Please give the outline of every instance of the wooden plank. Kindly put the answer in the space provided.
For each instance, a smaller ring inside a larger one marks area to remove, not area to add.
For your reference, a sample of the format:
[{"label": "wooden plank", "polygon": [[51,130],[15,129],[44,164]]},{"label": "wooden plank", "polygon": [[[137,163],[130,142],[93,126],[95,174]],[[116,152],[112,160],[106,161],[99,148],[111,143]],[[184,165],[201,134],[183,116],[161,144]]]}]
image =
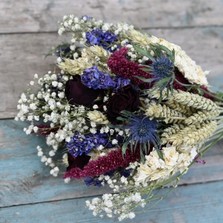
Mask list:
[{"label": "wooden plank", "polygon": [[7,0],[0,0],[0,19],[0,33],[6,33],[29,32],[38,32],[57,31],[58,27],[57,22],[62,20],[63,16],[66,15],[73,14],[77,16],[90,15],[96,18],[100,19],[101,17],[100,6],[97,1],[93,0],[74,0],[76,1],[68,0],[40,0],[42,1],[26,0],[15,1]]},{"label": "wooden plank", "polygon": [[[44,139],[33,135],[27,137],[22,130],[26,125],[26,123],[18,122],[11,120],[1,120],[0,123],[0,170],[4,170],[0,172],[0,207],[43,202],[91,196],[103,193],[108,190],[105,188],[100,188],[100,190],[96,187],[86,187],[82,181],[73,181],[69,184],[64,184],[62,176],[55,178],[49,175],[49,169],[42,164],[36,154],[36,150],[35,148],[37,145],[44,146]],[[223,180],[223,155],[222,144],[220,143],[205,156],[206,163],[205,165],[195,164],[183,178],[181,184],[191,184]]]},{"label": "wooden plank", "polygon": [[[39,34],[24,34],[4,35],[0,35],[0,45],[1,49],[0,60],[0,96],[1,100],[0,109],[0,118],[4,118],[13,117],[16,112],[16,107],[19,96],[26,88],[26,84],[32,79],[34,73],[43,74],[52,68],[51,64],[54,58],[48,58],[44,61],[44,56],[52,46],[64,41],[64,37],[59,37],[54,33],[43,33]],[[211,70],[211,74],[209,76],[210,84],[223,88],[223,81],[222,77],[223,69],[223,50],[222,52],[223,44],[223,27],[210,27],[208,28],[180,29],[147,29],[146,32],[165,38],[177,44],[181,45],[184,50],[205,69]]]},{"label": "wooden plank", "polygon": [[102,12],[105,19],[109,21],[111,20],[118,21],[126,21],[138,27],[146,28],[159,27],[188,27],[214,25],[222,25],[223,23],[222,11],[223,7],[223,2],[219,0],[210,1],[206,0],[193,1],[193,0],[180,1],[168,0],[165,1],[161,0],[143,1],[145,0],[117,0],[113,1],[107,0],[99,0],[102,6]]},{"label": "wooden plank", "polygon": [[[191,185],[177,188],[154,207],[147,205],[143,212],[138,214],[135,219],[122,222],[153,223],[158,223],[162,222],[169,223],[184,223],[188,222],[193,223],[219,223],[223,221],[223,217],[222,213],[223,209],[223,181],[219,182],[215,182],[201,185]],[[2,223],[29,223],[31,218],[33,223],[38,223],[42,222],[47,223],[59,223],[64,222],[69,223],[73,222],[78,223],[86,223],[90,222],[105,223],[118,222],[118,219],[103,219],[93,217],[90,211],[85,208],[85,199],[79,199],[65,200],[54,202],[35,204],[31,204],[23,206],[18,206],[7,208],[2,208],[0,214],[1,212]]]},{"label": "wooden plank", "polygon": [[27,85],[31,79],[32,80],[35,73],[43,74],[48,72],[53,66],[51,65],[54,61],[55,58],[49,57],[45,59],[45,55],[50,51],[51,47],[58,44],[61,40],[62,43],[65,38],[59,39],[56,34],[25,34],[21,35],[0,35],[0,45],[2,49],[0,56],[0,93],[5,92],[0,96],[1,100],[0,113],[4,112],[0,117],[11,117],[15,115],[16,102],[18,99],[20,94],[27,88]]},{"label": "wooden plank", "polygon": [[[27,124],[20,122],[16,122],[12,120],[1,120],[0,123],[0,170],[5,170],[0,172],[0,207],[14,205],[36,202],[41,202],[51,200],[56,200],[77,197],[91,196],[98,193],[97,187],[88,187],[81,181],[75,181],[70,184],[64,184],[62,173],[58,178],[52,177],[49,173],[49,169],[42,164],[36,154],[37,154],[36,145],[45,146],[45,141],[43,137],[30,136],[26,136],[22,130]],[[101,188],[102,192],[107,190],[105,188]]]},{"label": "wooden plank", "polygon": [[73,14],[77,16],[88,15],[94,16],[97,18],[103,18],[109,21],[121,21],[131,23],[138,27],[183,27],[215,25],[223,25],[223,19],[222,15],[223,3],[221,0],[199,0],[195,1],[191,0],[181,1],[169,0],[165,1],[161,0],[152,0],[148,1],[140,0],[84,0],[54,0],[34,1],[27,0],[17,1],[1,0],[0,5],[1,18],[0,23],[0,33],[6,33],[50,31],[57,31],[57,21],[60,21],[65,14]]}]

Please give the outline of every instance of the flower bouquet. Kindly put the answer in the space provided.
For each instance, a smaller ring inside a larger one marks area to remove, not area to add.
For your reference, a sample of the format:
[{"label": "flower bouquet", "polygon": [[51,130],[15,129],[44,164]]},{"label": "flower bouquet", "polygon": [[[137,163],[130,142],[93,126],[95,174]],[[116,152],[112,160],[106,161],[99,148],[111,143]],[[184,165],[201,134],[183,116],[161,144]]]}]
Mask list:
[{"label": "flower bouquet", "polygon": [[205,72],[177,45],[151,35],[146,35],[136,30],[131,25],[123,24],[111,24],[86,16],[79,18],[70,15],[63,18],[58,32],[60,36],[66,33],[72,36],[70,43],[64,43],[52,49],[52,54],[58,57],[54,72],[50,71],[40,78],[36,73],[26,93],[22,93],[21,97],[18,103],[18,113],[15,120],[29,121],[30,125],[23,130],[28,134],[34,133],[45,136],[47,146],[43,148],[37,147],[37,154],[43,163],[48,166],[52,175],[56,177],[61,169],[64,173],[64,179],[67,183],[73,179],[83,179],[87,185],[102,186],[107,185],[111,188],[112,192],[85,202],[94,215],[113,217],[117,216],[119,220],[135,217],[135,208],[139,206],[143,207],[148,203],[157,198],[156,189],[177,185],[180,178],[196,160],[200,156],[216,142],[223,138],[222,121],[222,94],[210,92]]}]

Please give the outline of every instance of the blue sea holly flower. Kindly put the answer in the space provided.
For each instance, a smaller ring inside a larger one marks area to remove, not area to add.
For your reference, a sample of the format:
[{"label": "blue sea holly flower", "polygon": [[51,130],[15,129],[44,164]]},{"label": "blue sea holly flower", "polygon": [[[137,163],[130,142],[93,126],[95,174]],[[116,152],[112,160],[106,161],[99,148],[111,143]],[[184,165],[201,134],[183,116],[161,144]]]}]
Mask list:
[{"label": "blue sea holly flower", "polygon": [[148,117],[141,115],[137,116],[134,116],[130,118],[130,122],[128,126],[129,127],[131,136],[130,136],[132,140],[141,144],[146,143],[150,143],[157,144],[157,138],[158,140],[157,133],[157,121],[155,120],[150,120]]},{"label": "blue sea holly flower", "polygon": [[99,69],[95,66],[92,67],[84,70],[83,74],[81,76],[81,82],[86,86],[89,88],[95,89],[103,89],[114,88],[116,85],[115,81],[112,79],[110,75],[102,72],[98,70]]},{"label": "blue sea holly flower", "polygon": [[86,32],[86,37],[87,43],[89,43],[91,45],[96,45],[101,46],[105,49],[110,50],[111,44],[117,41],[117,37],[114,33],[107,31],[104,32],[103,30],[99,29],[95,29],[89,32]]},{"label": "blue sea holly flower", "polygon": [[155,78],[160,79],[168,77],[171,77],[173,73],[174,69],[174,65],[173,62],[167,57],[164,56],[157,58],[152,62],[151,67],[151,71]]}]

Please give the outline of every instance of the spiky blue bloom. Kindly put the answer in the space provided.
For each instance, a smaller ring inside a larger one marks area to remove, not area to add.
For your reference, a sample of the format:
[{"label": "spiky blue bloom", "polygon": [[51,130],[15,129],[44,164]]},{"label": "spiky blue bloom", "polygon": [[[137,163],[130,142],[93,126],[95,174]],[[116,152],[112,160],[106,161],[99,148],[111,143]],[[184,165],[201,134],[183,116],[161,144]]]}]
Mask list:
[{"label": "spiky blue bloom", "polygon": [[86,37],[87,43],[89,43],[91,45],[95,45],[102,46],[104,49],[109,50],[110,50],[111,44],[117,41],[117,36],[113,33],[108,31],[104,31],[100,29],[95,29],[89,32],[86,32]]},{"label": "spiky blue bloom", "polygon": [[84,70],[83,74],[81,76],[81,82],[86,86],[89,88],[95,89],[103,89],[114,88],[116,87],[116,83],[115,82],[111,77],[110,75],[102,72],[98,70],[97,66],[94,66],[90,68]]},{"label": "spiky blue bloom", "polygon": [[131,136],[130,136],[132,140],[141,144],[146,143],[150,143],[157,144],[157,121],[155,120],[151,120],[147,117],[142,115],[137,115],[139,116],[134,116],[130,118],[130,122],[128,128],[129,126]]},{"label": "spiky blue bloom", "polygon": [[171,77],[173,73],[174,69],[174,65],[172,61],[167,57],[166,56],[162,56],[162,57],[157,58],[152,62],[151,67],[151,71],[155,78],[160,79],[168,77]]},{"label": "spiky blue bloom", "polygon": [[84,154],[88,154],[92,149],[96,149],[98,146],[102,145],[107,147],[108,148],[112,146],[110,145],[108,135],[104,133],[103,134],[99,133],[93,134],[90,133],[85,135],[79,133],[75,133],[73,137],[71,139],[66,145],[67,149],[68,147],[68,152],[74,157],[80,156],[80,155]]}]

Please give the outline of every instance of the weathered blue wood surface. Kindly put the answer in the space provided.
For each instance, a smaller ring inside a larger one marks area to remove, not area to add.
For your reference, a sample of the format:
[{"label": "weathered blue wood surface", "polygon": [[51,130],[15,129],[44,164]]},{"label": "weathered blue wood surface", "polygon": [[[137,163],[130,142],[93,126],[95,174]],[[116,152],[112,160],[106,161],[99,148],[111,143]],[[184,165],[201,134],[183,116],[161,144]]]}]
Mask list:
[{"label": "weathered blue wood surface", "polygon": [[[133,24],[147,32],[158,36],[180,45],[204,70],[212,70],[209,79],[211,85],[223,89],[223,8],[223,0],[188,0],[184,1],[166,0],[90,0],[86,1],[80,0],[45,0],[37,1],[23,0],[19,1],[7,0],[0,0],[0,44],[1,48],[0,59],[0,118],[9,118],[14,116],[16,111],[16,104],[19,94],[26,88],[26,84],[31,80],[34,73],[41,74],[50,70],[51,58],[44,62],[43,58],[50,48],[62,40],[56,36],[57,22],[65,14],[74,14],[78,16],[87,14],[110,21],[124,21]],[[86,187],[81,181],[76,181],[69,184],[64,184],[63,179],[50,176],[47,169],[40,161],[36,154],[36,147],[39,143],[44,146],[44,139],[34,136],[26,136],[22,130],[26,123],[17,123],[12,120],[0,120],[0,223],[40,223],[117,222],[117,220],[111,220],[94,218],[84,205],[85,200],[95,195],[99,195],[106,191],[106,188]],[[149,223],[223,223],[223,145],[221,142],[205,155],[206,165],[195,164],[183,178],[179,187],[150,211],[148,206],[145,212],[138,216],[132,221],[126,222]]]},{"label": "weathered blue wood surface", "polygon": [[[40,161],[36,154],[36,146],[39,144],[44,146],[44,139],[33,135],[27,137],[22,130],[26,124],[12,120],[0,120],[0,205],[1,209],[0,214],[0,222],[33,223],[64,222],[68,223],[85,222],[116,222],[116,220],[101,219],[93,217],[90,211],[86,209],[84,201],[95,195],[99,195],[106,191],[106,188],[88,187],[84,185],[81,181],[75,181],[65,185],[62,178],[55,178],[49,175],[48,170]],[[184,177],[181,182],[182,186],[178,187],[175,191],[170,194],[154,208],[147,207],[146,211],[137,216],[132,222],[139,222],[158,223],[162,222],[169,223],[182,223],[186,222],[191,223],[199,222],[204,223],[221,223],[223,219],[223,150],[222,143],[220,143],[203,157],[207,162],[205,165],[195,164]]]},{"label": "weathered blue wood surface", "polygon": [[[124,221],[124,222],[151,223],[223,223],[223,182],[214,182],[209,184],[185,186],[179,187],[166,198],[158,203],[157,206],[152,208],[146,207],[143,213],[141,213],[133,220]],[[69,223],[105,223],[118,222],[118,219],[103,219],[92,217],[92,213],[85,208],[85,198],[80,198],[76,199],[64,200],[59,201],[24,205],[7,208],[3,208],[0,212],[2,218],[1,223],[62,223],[60,222]]]}]

